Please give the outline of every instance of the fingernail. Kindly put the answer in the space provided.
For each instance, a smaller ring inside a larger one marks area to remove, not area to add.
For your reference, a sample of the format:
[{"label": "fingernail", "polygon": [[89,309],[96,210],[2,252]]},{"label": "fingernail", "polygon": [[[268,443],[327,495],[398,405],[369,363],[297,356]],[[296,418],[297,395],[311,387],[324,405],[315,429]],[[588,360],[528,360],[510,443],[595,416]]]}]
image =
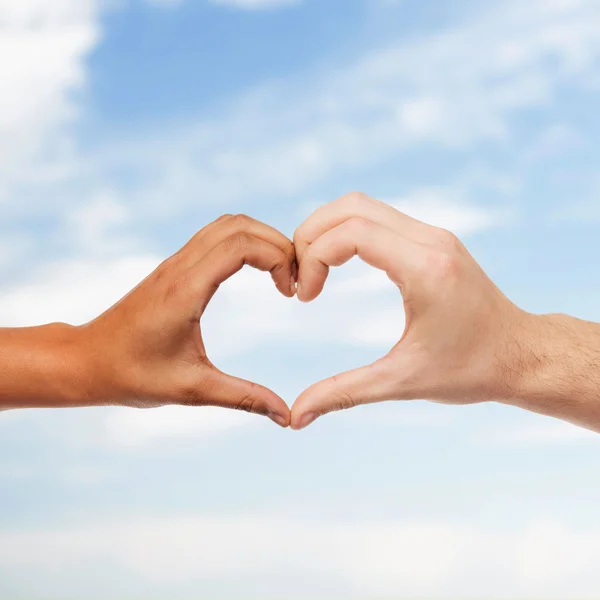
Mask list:
[{"label": "fingernail", "polygon": [[315,421],[319,415],[315,412],[310,412],[305,414],[300,418],[299,425],[299,429],[302,429],[307,427]]},{"label": "fingernail", "polygon": [[270,412],[267,416],[273,421],[277,424],[284,428],[288,427],[288,419],[282,415],[276,413]]},{"label": "fingernail", "polygon": [[294,277],[292,276],[290,279],[290,287],[292,295],[295,295],[296,293],[296,281]]}]

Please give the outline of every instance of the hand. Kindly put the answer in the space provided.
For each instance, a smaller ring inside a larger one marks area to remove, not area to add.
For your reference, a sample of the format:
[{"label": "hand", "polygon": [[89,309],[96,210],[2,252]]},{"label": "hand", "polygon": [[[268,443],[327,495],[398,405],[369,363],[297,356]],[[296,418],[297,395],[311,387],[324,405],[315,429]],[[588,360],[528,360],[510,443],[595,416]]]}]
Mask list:
[{"label": "hand", "polygon": [[270,273],[279,291],[287,297],[294,297],[296,272],[294,247],[291,241],[274,229],[243,215],[234,216],[226,215],[197,233],[186,246],[164,262],[128,295],[101,316],[79,329],[95,369],[91,378],[97,403],[118,404],[141,407],[153,407],[165,404],[212,405],[244,410],[265,415],[283,427],[289,426],[290,410],[282,399],[266,388],[222,373],[208,359],[201,333],[200,320],[207,305],[221,284],[247,264]]},{"label": "hand", "polygon": [[522,332],[529,327],[529,315],[510,302],[491,281],[456,237],[449,232],[420,222],[383,203],[360,194],[351,194],[317,210],[295,233],[294,240],[299,268],[298,296],[301,301],[312,301],[321,293],[331,266],[340,266],[357,255],[369,264],[384,271],[402,292],[406,317],[405,331],[401,339],[388,355],[369,366],[345,373],[313,385],[298,398],[293,407],[291,424],[294,429],[303,428],[323,414],[357,405],[395,399],[425,399],[460,404],[512,397],[513,387],[518,385],[520,355],[517,351]]}]

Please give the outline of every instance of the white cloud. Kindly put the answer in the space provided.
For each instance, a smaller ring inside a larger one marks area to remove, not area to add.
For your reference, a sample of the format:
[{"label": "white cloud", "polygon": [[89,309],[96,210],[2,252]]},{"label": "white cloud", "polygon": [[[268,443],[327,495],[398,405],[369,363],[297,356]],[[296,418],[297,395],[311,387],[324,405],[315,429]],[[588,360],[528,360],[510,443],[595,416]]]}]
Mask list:
[{"label": "white cloud", "polygon": [[141,410],[124,408],[114,409],[109,412],[104,421],[104,425],[107,436],[107,441],[121,445],[134,447],[167,438],[181,439],[187,437],[193,437],[197,439],[205,439],[210,436],[228,432],[233,429],[258,423],[256,416],[239,411],[229,411],[216,407],[208,407],[196,408],[173,406],[167,406],[151,410]]},{"label": "white cloud", "polygon": [[[208,581],[237,581],[233,592],[239,595],[249,582],[257,596],[262,589],[292,597],[305,597],[326,576],[328,595],[337,597],[351,589],[356,595],[386,597],[482,598],[544,597],[550,599],[571,597],[592,598],[597,592],[600,580],[596,564],[600,548],[600,531],[593,527],[581,532],[556,522],[533,523],[521,529],[507,530],[474,528],[469,525],[436,521],[320,523],[261,517],[190,516],[177,518],[134,519],[61,529],[21,532],[1,531],[0,572],[35,572],[37,577],[24,580],[22,593],[41,593],[51,580],[53,593],[59,593],[73,581],[73,571],[83,575],[77,579],[84,586],[92,572],[110,556],[112,567],[104,567],[105,593],[111,592],[109,573],[115,568],[130,573],[138,585],[152,585],[156,591],[188,583],[187,590]],[[300,571],[304,576],[289,588],[289,578]]]},{"label": "white cloud", "polygon": [[85,204],[75,207],[65,215],[64,223],[65,235],[76,242],[77,251],[83,255],[100,256],[131,253],[135,248],[135,242],[130,233],[130,226],[134,217],[130,207],[118,200],[115,194],[109,191],[102,191],[97,193]]},{"label": "white cloud", "polygon": [[511,216],[507,211],[487,208],[466,202],[464,197],[467,193],[448,187],[434,187],[417,189],[406,197],[395,201],[389,201],[395,208],[424,222],[450,230],[458,236],[464,236],[503,224]]},{"label": "white cloud", "polygon": [[117,166],[130,168],[145,182],[136,194],[139,203],[172,216],[178,205],[188,205],[191,198],[223,203],[269,197],[284,201],[349,168],[364,168],[422,146],[451,151],[474,148],[482,142],[507,144],[512,134],[511,118],[521,110],[546,108],[564,85],[587,87],[600,53],[600,15],[596,0],[583,0],[567,3],[536,0],[526,3],[518,2],[488,3],[464,23],[442,32],[402,41],[353,59],[346,67],[326,74],[292,78],[256,89],[238,98],[216,118],[194,120],[188,118],[179,130],[148,132],[141,143],[132,140],[114,145],[92,159],[104,164],[104,176]]},{"label": "white cloud", "polygon": [[442,104],[437,98],[420,98],[418,99],[405,101],[398,107],[398,119],[401,125],[405,130],[407,134],[416,138],[431,135],[435,130],[441,126],[444,117]]},{"label": "white cloud", "polygon": [[71,260],[47,264],[21,282],[15,282],[5,288],[0,296],[0,316],[3,326],[29,326],[58,321],[73,324],[81,324],[90,320],[108,308],[136,285],[158,265],[161,260],[150,255],[134,255],[106,260],[92,259]]},{"label": "white cloud", "polygon": [[[506,141],[511,135],[510,117],[519,110],[547,106],[563,84],[587,86],[600,50],[597,32],[600,22],[595,0],[568,2],[527,2],[488,3],[465,22],[448,30],[393,44],[352,60],[336,72],[290,79],[258,88],[237,98],[215,118],[185,119],[180,128],[164,127],[145,133],[142,139],[114,140],[96,154],[74,159],[75,153],[68,153],[78,168],[69,171],[47,164],[37,170],[37,177],[63,177],[68,188],[81,172],[90,195],[96,195],[100,182],[114,182],[113,170],[129,170],[140,183],[127,193],[129,200],[144,210],[144,218],[157,213],[173,218],[179,206],[189,206],[190,199],[215,203],[278,197],[283,201],[350,167],[363,168],[424,144],[443,149],[469,148],[483,141]],[[66,49],[56,60],[56,77],[48,79],[49,93],[57,102],[44,102],[44,111],[57,104],[65,110],[39,113],[55,132],[77,112],[66,91],[81,88],[86,83],[81,60],[97,39],[93,4],[62,0],[58,3],[26,2],[29,12],[5,1],[8,22],[21,29],[39,13],[58,31]],[[37,110],[29,110],[22,98],[44,97],[45,92],[37,93],[40,74],[55,72],[46,65],[24,70],[29,74],[2,100],[14,108],[1,114],[9,115],[25,109],[22,119],[6,119],[13,131],[5,148],[13,148],[16,135],[21,142],[30,126],[37,141],[43,138]],[[78,30],[83,36],[80,44],[68,43],[68,32]],[[43,36],[30,34],[35,57]],[[76,203],[81,197],[63,188],[60,195]],[[0,61],[0,72],[15,63]],[[0,185],[7,186],[7,176],[0,175]],[[55,135],[54,142],[60,145],[61,136]]]},{"label": "white cloud", "polygon": [[60,154],[66,143],[63,128],[77,116],[77,106],[73,100],[73,93],[84,90],[86,77],[83,60],[98,40],[95,2],[91,0],[58,0],[51,2],[40,0],[0,0],[0,79],[2,86],[0,97],[0,200],[7,199],[10,182],[25,177],[34,162],[48,156],[50,150],[55,155]]},{"label": "white cloud", "polygon": [[[307,305],[281,297],[267,275],[247,269],[222,286],[216,299],[208,307],[203,324],[209,354],[217,361],[248,351],[257,345],[267,348],[278,343],[332,343],[348,344],[362,347],[366,344],[379,349],[389,348],[400,338],[404,325],[402,304],[397,287],[389,281],[384,273],[377,272],[356,261],[341,270],[334,272],[322,295],[314,302]],[[379,315],[385,313],[388,318],[385,328],[380,327]],[[370,306],[369,315],[364,312],[364,305]]]},{"label": "white cloud", "polygon": [[[600,538],[597,531],[588,531],[576,533],[560,524],[549,522],[534,526],[523,535],[517,546],[518,576],[526,593],[531,594],[540,589],[547,589],[549,594],[557,593],[550,590],[551,586],[556,585],[566,593],[571,585],[570,597],[579,596],[584,597],[592,595],[591,584],[588,589],[573,581],[587,574],[588,582],[596,559],[600,552]],[[600,578],[595,576],[596,585],[600,584]]]}]

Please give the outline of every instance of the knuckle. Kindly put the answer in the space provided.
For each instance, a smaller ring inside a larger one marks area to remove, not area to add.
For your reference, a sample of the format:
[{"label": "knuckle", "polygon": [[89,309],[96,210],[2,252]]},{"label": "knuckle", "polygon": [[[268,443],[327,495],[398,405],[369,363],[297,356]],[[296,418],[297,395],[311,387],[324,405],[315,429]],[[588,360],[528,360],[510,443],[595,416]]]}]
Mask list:
[{"label": "knuckle", "polygon": [[360,208],[371,203],[372,199],[364,193],[357,191],[353,191],[343,197],[343,201],[347,203],[356,208]]},{"label": "knuckle", "polygon": [[443,249],[442,250],[430,253],[427,257],[425,268],[428,276],[436,280],[446,280],[457,276],[459,268],[459,261],[457,255],[453,252]]},{"label": "knuckle", "polygon": [[360,236],[365,235],[369,231],[370,227],[370,223],[367,219],[360,217],[351,217],[346,223],[346,227],[349,232],[354,236]]},{"label": "knuckle", "polygon": [[276,274],[289,268],[288,266],[289,264],[284,255],[282,253],[279,259],[277,259],[270,270],[270,274]]},{"label": "knuckle", "polygon": [[284,259],[289,263],[293,263],[296,259],[296,249],[293,242],[288,239],[283,245],[282,243],[281,251]]},{"label": "knuckle", "polygon": [[457,236],[449,230],[441,228],[437,228],[436,235],[437,243],[444,248],[452,250],[458,250],[462,245]]},{"label": "knuckle", "polygon": [[230,220],[233,216],[232,214],[228,213],[222,215],[213,222],[218,223],[220,223],[224,221]]},{"label": "knuckle", "polygon": [[244,214],[237,214],[232,217],[234,224],[235,229],[242,231],[249,229],[251,218]]},{"label": "knuckle", "polygon": [[167,283],[164,289],[163,296],[164,301],[167,302],[179,296],[182,288],[185,287],[184,283],[180,279],[176,279]]},{"label": "knuckle", "polygon": [[303,227],[302,225],[298,227],[294,230],[293,237],[293,242],[294,244],[298,244],[302,239],[302,231]]},{"label": "knuckle", "polygon": [[163,261],[154,271],[150,277],[156,283],[162,284],[177,271],[178,265],[180,262],[180,256],[178,252]]},{"label": "knuckle", "polygon": [[240,231],[228,237],[226,243],[227,247],[230,251],[235,253],[244,251],[250,246],[251,242],[251,237],[246,231]]},{"label": "knuckle", "polygon": [[[179,253],[184,253],[188,252],[193,249],[198,247],[205,235],[207,234],[208,226],[199,230],[194,233],[186,244],[180,249]],[[219,223],[220,219],[219,219],[213,223]]]},{"label": "knuckle", "polygon": [[160,282],[165,279],[170,270],[171,266],[173,262],[173,257],[169,257],[169,258],[162,262],[155,270],[153,274],[153,277],[156,282]]},{"label": "knuckle", "polygon": [[306,246],[309,245],[310,240],[308,240],[304,232],[304,225],[300,225],[294,232],[293,237],[293,243],[292,243],[294,255],[296,256],[305,249]]},{"label": "knuckle", "polygon": [[285,252],[290,261],[293,262],[296,260],[296,250],[294,244],[290,241],[286,243]]}]

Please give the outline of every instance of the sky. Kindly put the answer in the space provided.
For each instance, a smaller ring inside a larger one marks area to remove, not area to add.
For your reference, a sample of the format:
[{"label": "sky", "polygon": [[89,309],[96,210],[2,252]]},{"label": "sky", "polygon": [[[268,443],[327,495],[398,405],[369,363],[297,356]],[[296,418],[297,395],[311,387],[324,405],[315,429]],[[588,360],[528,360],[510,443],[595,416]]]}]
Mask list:
[{"label": "sky", "polygon": [[[498,286],[520,307],[535,313],[560,312],[600,322],[600,111],[600,0],[431,0],[0,0],[0,326],[25,326],[57,321],[81,324],[101,313],[211,220],[224,213],[247,213],[290,234],[318,206],[357,189],[423,220],[455,231]],[[383,403],[325,417],[303,432],[284,431],[257,416],[211,408],[163,408],[150,411],[117,408],[11,411],[0,414],[0,597],[8,599],[301,599],[592,599],[600,588],[600,438],[587,430],[497,404],[451,407],[421,401]],[[280,296],[266,275],[245,269],[220,289],[202,322],[209,356],[222,369],[270,387],[290,403],[315,380],[370,362],[388,351],[402,333],[404,316],[398,291],[385,276],[355,261],[334,271],[321,298],[307,305]]]}]

